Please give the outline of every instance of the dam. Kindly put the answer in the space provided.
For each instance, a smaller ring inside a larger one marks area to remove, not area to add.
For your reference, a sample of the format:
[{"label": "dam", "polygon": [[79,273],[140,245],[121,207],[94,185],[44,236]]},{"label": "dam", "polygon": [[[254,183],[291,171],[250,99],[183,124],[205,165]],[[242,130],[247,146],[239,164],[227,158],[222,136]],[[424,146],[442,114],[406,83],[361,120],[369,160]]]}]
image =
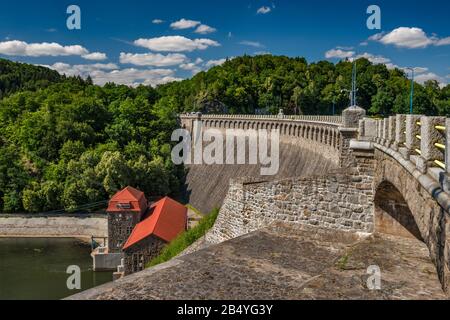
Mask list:
[{"label": "dam", "polygon": [[[74,299],[342,299],[360,298],[375,299],[447,299],[449,290],[450,234],[449,212],[450,208],[449,183],[450,158],[441,148],[450,149],[450,118],[409,115],[397,115],[382,120],[366,118],[364,110],[355,106],[344,111],[342,118],[328,117],[264,117],[258,116],[188,115],[180,117],[182,127],[189,130],[195,120],[219,129],[235,128],[280,129],[287,161],[280,163],[280,175],[269,179],[259,176],[257,168],[216,168],[222,172],[218,174],[208,166],[192,167],[187,180],[192,201],[199,206],[221,205],[220,214],[212,230],[187,253],[168,262],[116,282],[70,297]],[[372,266],[380,268],[381,288],[372,290],[367,283]],[[303,155],[305,163],[295,162]]]}]

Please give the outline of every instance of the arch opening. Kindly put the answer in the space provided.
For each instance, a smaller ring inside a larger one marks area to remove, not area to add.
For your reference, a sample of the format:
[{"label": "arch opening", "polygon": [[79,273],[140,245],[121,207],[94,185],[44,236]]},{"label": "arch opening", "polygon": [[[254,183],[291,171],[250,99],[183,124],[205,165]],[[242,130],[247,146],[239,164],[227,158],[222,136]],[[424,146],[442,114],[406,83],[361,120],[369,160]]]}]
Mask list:
[{"label": "arch opening", "polygon": [[408,238],[414,238],[424,242],[421,233],[413,215],[406,201],[401,193],[393,184],[385,181],[379,185],[376,191],[374,205],[375,203],[375,232],[385,234],[398,236]]}]

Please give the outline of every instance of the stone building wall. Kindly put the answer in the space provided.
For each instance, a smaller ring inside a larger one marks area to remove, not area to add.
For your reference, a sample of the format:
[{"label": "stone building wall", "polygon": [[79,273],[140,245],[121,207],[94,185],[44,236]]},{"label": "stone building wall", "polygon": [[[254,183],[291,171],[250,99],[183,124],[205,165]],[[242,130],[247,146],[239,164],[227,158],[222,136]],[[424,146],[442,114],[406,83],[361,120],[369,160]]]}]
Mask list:
[{"label": "stone building wall", "polygon": [[[157,257],[166,244],[164,241],[154,236],[150,236],[136,244],[124,251],[125,265],[125,275],[128,275],[140,271],[144,269],[146,264],[150,262],[153,258]],[[134,262],[133,257],[134,255],[134,259],[141,261],[137,263],[141,264],[140,265],[138,270],[134,270],[133,266]]]},{"label": "stone building wall", "polygon": [[136,212],[123,212],[117,213],[108,213],[108,247],[109,253],[118,253],[122,252],[122,248],[125,243],[129,237],[136,224],[140,222],[140,213]]},{"label": "stone building wall", "polygon": [[303,178],[294,178],[271,182],[254,182],[246,180],[233,180],[216,223],[212,230],[206,235],[207,242],[218,243],[255,231],[277,221],[325,227],[340,230],[356,232],[369,233],[373,231],[373,201],[374,197],[373,186],[373,176],[375,168],[375,161],[373,157],[373,152],[355,154],[357,166],[334,170],[327,176]]}]

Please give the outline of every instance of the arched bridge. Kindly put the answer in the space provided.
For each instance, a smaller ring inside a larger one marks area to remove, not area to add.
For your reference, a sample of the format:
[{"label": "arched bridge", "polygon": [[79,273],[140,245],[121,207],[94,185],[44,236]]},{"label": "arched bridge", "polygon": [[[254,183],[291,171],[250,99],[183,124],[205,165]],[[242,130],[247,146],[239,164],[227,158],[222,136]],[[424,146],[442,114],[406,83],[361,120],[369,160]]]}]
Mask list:
[{"label": "arched bridge", "polygon": [[[352,107],[343,112],[343,116],[301,116],[207,115],[193,114],[180,116],[182,127],[192,131],[196,122],[207,128],[222,130],[233,129],[243,130],[279,129],[282,144],[288,146],[281,150],[280,161],[287,160],[288,164],[281,168],[282,174],[272,179],[260,176],[248,166],[243,166],[233,177],[223,173],[224,168],[202,166],[203,178],[192,182],[206,181],[198,191],[193,190],[191,196],[196,199],[203,196],[204,201],[213,200],[220,202],[222,208],[215,226],[207,237],[210,242],[216,243],[248,233],[276,221],[307,224],[355,232],[369,233],[378,232],[416,238],[426,243],[444,288],[448,292],[450,280],[450,184],[448,179],[450,172],[450,119],[415,115],[399,115],[380,120],[366,118],[363,109]],[[226,188],[221,184],[220,189],[227,189],[226,197],[215,197],[213,190],[219,179],[225,180]],[[212,177],[219,171],[217,179]],[[212,181],[208,186],[208,179]]]}]

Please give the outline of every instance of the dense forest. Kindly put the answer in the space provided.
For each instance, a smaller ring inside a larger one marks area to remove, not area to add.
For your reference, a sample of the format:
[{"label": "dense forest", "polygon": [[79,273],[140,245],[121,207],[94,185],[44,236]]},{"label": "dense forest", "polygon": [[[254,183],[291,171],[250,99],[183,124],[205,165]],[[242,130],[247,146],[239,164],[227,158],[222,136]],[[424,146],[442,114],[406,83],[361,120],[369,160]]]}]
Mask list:
[{"label": "dense forest", "polygon": [[32,65],[15,63],[4,59],[0,59],[0,99],[12,93],[22,90],[27,90],[34,91],[41,88],[44,88],[54,83],[64,81],[66,77],[53,70],[46,68]]},{"label": "dense forest", "polygon": [[[267,112],[276,114],[281,107],[288,114],[331,114],[334,104],[337,113],[348,106],[352,64],[345,61],[335,64],[323,61],[309,64],[302,58],[292,58],[264,55],[253,57],[246,56],[233,59],[184,81],[171,83],[154,88],[143,86],[135,88],[112,84],[102,87],[94,85],[90,78],[84,80],[78,77],[65,77],[45,68],[0,60],[0,212],[45,212],[62,208],[72,210],[83,204],[104,200],[124,186],[131,185],[140,189],[150,196],[178,195],[183,185],[184,168],[174,166],[170,159],[171,148],[170,135],[177,126],[177,113],[193,111],[241,113]],[[389,70],[383,65],[374,65],[364,58],[357,61],[358,77],[358,104],[375,116],[409,112],[409,82],[402,70]],[[414,112],[424,114],[450,115],[450,85],[441,89],[434,80],[422,85],[415,83],[415,94]]]},{"label": "dense forest", "polygon": [[[304,58],[277,57],[268,55],[254,57],[248,56],[238,57],[208,71],[199,74],[189,80],[169,84],[159,88],[160,95],[174,97],[177,106],[187,110],[194,108],[207,111],[212,102],[218,101],[225,105],[229,113],[254,113],[257,109],[276,114],[281,107],[288,114],[331,114],[335,103],[335,112],[339,113],[349,105],[349,90],[351,86],[352,62],[345,61],[335,64],[325,61],[308,64]],[[410,113],[410,82],[403,71],[398,69],[388,70],[384,64],[373,64],[364,58],[357,60],[358,105],[368,110],[369,114],[386,116],[395,113]],[[415,83],[415,93],[414,112],[418,114],[434,115],[432,114],[450,115],[450,84],[441,89],[436,81],[429,81],[422,85]]]}]

